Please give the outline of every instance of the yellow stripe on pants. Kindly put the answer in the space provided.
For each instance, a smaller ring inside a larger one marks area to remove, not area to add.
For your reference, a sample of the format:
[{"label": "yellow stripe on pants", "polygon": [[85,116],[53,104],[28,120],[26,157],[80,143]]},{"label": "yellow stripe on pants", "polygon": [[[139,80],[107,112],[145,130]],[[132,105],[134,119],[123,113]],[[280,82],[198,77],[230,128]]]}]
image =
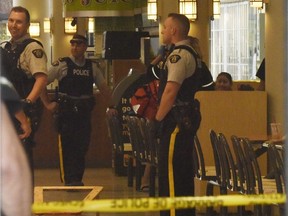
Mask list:
[{"label": "yellow stripe on pants", "polygon": [[61,182],[64,182],[65,184],[64,175],[64,171],[63,156],[62,147],[61,136],[62,135],[58,134],[58,145],[59,155],[60,171],[60,176]]},{"label": "yellow stripe on pants", "polygon": [[[173,162],[174,150],[175,143],[176,137],[179,131],[179,129],[177,125],[176,127],[172,134],[171,134],[169,147],[168,166],[168,173],[169,187],[169,191],[170,197],[175,197],[175,193],[174,178]],[[175,208],[171,208],[170,211],[170,216],[175,216]]]}]

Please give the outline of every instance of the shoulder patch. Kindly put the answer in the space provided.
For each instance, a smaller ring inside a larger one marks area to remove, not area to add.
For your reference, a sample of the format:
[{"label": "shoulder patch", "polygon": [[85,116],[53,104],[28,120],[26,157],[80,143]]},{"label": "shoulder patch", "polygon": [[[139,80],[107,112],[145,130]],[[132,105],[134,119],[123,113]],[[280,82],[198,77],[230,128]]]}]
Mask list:
[{"label": "shoulder patch", "polygon": [[169,61],[172,63],[177,63],[181,58],[179,55],[175,54],[173,54],[173,55],[169,57]]},{"label": "shoulder patch", "polygon": [[57,60],[53,62],[52,61],[52,66],[58,66],[59,65],[59,61]]},{"label": "shoulder patch", "polygon": [[42,58],[44,54],[43,50],[41,49],[36,49],[32,51],[33,55],[37,58]]}]

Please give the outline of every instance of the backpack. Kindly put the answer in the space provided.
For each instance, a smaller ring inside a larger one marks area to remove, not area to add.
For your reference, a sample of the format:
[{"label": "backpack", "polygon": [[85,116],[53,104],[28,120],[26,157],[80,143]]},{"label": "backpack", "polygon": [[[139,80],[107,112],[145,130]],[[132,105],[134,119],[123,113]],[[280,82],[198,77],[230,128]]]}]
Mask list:
[{"label": "backpack", "polygon": [[152,81],[137,88],[135,92],[130,99],[130,102],[133,109],[137,116],[146,118],[151,120],[154,119],[157,112],[158,106],[158,96],[157,98],[159,82],[158,80],[152,80]]}]

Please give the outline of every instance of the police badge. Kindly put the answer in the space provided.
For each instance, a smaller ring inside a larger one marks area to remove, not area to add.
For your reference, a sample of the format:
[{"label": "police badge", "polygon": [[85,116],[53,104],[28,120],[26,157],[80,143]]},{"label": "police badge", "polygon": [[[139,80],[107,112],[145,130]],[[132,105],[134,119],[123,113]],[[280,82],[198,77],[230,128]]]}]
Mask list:
[{"label": "police badge", "polygon": [[39,49],[36,49],[32,51],[33,55],[37,58],[42,58],[44,54],[43,50]]},{"label": "police badge", "polygon": [[179,55],[175,54],[174,54],[170,56],[169,59],[171,63],[177,63],[181,58]]}]

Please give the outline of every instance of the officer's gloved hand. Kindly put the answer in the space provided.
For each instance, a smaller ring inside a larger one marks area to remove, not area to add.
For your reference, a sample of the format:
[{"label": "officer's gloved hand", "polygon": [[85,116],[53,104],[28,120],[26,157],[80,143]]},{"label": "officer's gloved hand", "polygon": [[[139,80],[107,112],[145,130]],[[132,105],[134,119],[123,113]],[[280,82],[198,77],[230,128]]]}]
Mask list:
[{"label": "officer's gloved hand", "polygon": [[113,116],[117,116],[118,114],[118,112],[115,106],[111,106],[107,108],[106,113],[107,117],[111,118]]},{"label": "officer's gloved hand", "polygon": [[25,110],[29,109],[32,105],[32,104],[31,100],[27,99],[21,99],[22,106],[24,110]]}]

